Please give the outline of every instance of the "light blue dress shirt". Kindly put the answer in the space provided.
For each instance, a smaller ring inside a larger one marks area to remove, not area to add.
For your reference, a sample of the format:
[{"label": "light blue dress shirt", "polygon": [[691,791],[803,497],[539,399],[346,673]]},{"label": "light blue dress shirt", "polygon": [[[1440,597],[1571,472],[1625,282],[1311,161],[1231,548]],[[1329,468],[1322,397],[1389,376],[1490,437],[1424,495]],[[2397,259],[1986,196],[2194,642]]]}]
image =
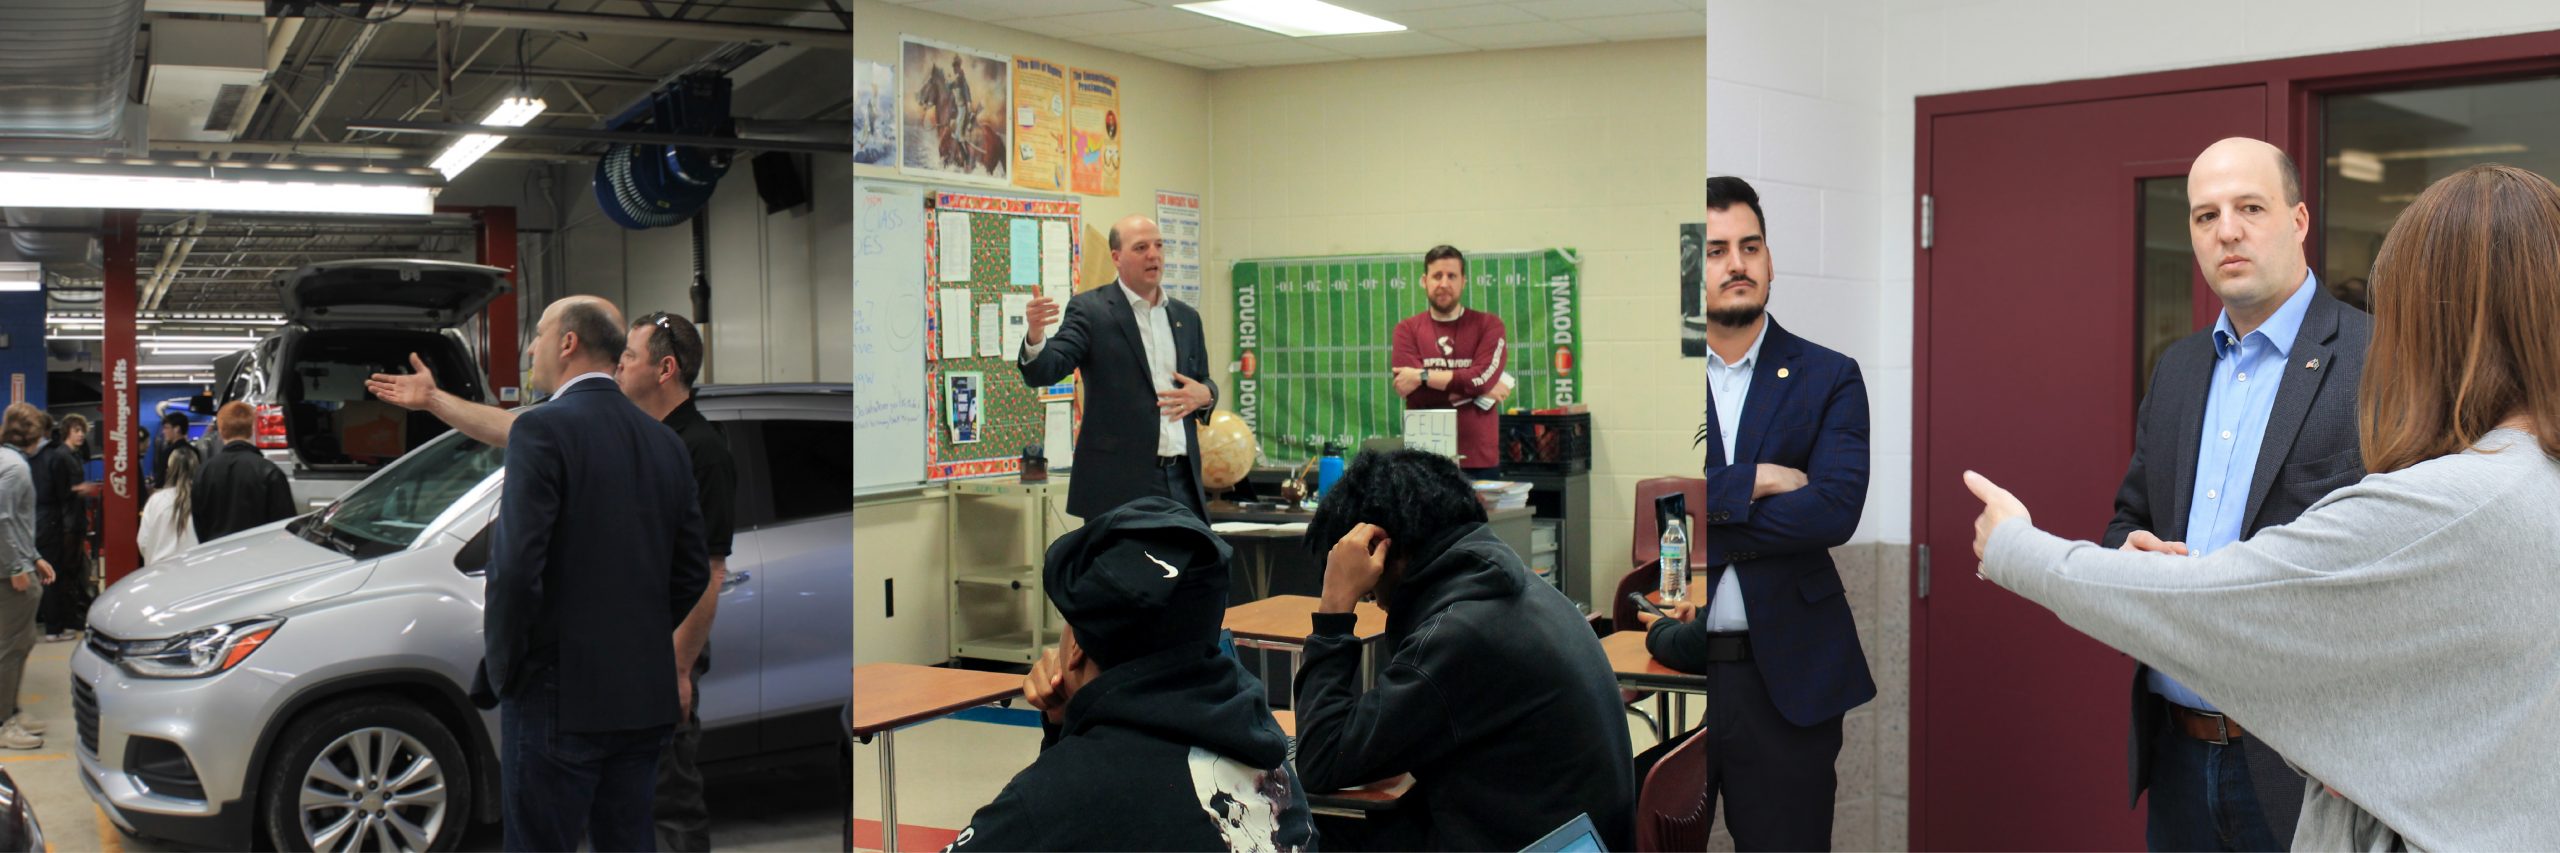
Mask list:
[{"label": "light blue dress shirt", "polygon": [[[1716,413],[1724,455],[1730,465],[1757,465],[1748,461],[1735,459],[1737,437],[1761,348],[1766,339],[1766,322],[1739,362],[1728,364],[1711,349],[1707,355],[1707,376]],[[1706,619],[1709,630],[1715,632],[1740,632],[1748,629],[1748,622],[1738,582],[1738,573],[1728,564],[1710,598]],[[1699,531],[1689,531],[1690,548],[1702,547],[1703,536]]]},{"label": "light blue dress shirt", "polygon": [[[2185,542],[2192,556],[2200,557],[2243,540],[2247,505],[2267,423],[2305,314],[2319,282],[2307,273],[2305,281],[2264,324],[2244,337],[2236,336],[2227,310],[2217,319],[2213,338],[2216,360],[2203,422]],[[2172,702],[2199,710],[2218,711],[2186,686],[2155,669],[2149,672],[2148,688]]]}]

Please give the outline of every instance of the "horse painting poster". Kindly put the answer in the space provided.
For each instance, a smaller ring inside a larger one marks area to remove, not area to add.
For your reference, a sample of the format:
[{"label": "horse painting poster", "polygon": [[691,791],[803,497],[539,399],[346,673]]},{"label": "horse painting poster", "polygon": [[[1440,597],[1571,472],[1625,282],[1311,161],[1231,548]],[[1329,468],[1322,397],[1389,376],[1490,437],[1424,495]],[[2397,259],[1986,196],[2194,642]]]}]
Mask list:
[{"label": "horse painting poster", "polygon": [[902,167],[907,173],[927,177],[990,184],[1007,184],[1012,119],[1010,57],[906,36],[902,42],[901,103],[903,124]]}]

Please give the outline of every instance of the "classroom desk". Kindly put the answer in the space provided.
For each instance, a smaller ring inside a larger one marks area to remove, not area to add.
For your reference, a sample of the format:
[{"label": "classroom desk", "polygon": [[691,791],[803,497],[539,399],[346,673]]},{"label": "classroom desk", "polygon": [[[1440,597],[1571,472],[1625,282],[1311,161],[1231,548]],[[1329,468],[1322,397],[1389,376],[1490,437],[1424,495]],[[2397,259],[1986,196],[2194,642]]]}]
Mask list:
[{"label": "classroom desk", "polygon": [[[1296,676],[1301,662],[1305,638],[1311,633],[1313,616],[1321,600],[1312,596],[1280,595],[1232,606],[1227,610],[1223,625],[1234,637],[1237,644],[1266,654],[1273,650],[1290,654],[1289,689],[1293,696]],[[1355,636],[1365,647],[1386,633],[1387,614],[1373,602],[1360,602],[1355,605]]]},{"label": "classroom desk", "polygon": [[1677,725],[1685,720],[1688,695],[1706,696],[1708,679],[1702,675],[1681,672],[1666,666],[1653,658],[1646,647],[1646,631],[1638,629],[1617,631],[1600,639],[1610,661],[1615,677],[1622,688],[1655,692],[1662,718],[1657,736],[1667,737],[1676,734]]},{"label": "classroom desk", "polygon": [[[1255,599],[1269,597],[1277,559],[1274,554],[1281,549],[1293,549],[1302,554],[1303,529],[1287,528],[1220,533],[1242,554],[1241,558],[1249,570],[1249,587]],[[1250,508],[1232,501],[1216,500],[1206,506],[1212,526],[1223,521],[1270,525],[1291,525],[1309,523],[1314,514],[1312,510],[1274,509],[1268,504],[1255,504]],[[1533,510],[1524,507],[1488,511],[1488,523],[1498,537],[1511,546],[1525,561],[1532,551]],[[1316,567],[1320,578],[1322,567],[1319,563]]]},{"label": "classroom desk", "polygon": [[[1393,809],[1413,785],[1411,774],[1400,774],[1395,777],[1368,784],[1321,794],[1310,793],[1308,797],[1311,812],[1324,815],[1364,819],[1368,814]],[[1296,730],[1293,710],[1273,710],[1274,715],[1282,730],[1291,737],[1291,756],[1294,760]]]},{"label": "classroom desk", "polygon": [[873,663],[853,668],[855,688],[850,717],[853,737],[867,744],[875,734],[880,738],[880,784],[882,791],[883,850],[896,851],[897,820],[895,803],[894,730],[970,708],[1011,699],[1022,692],[1023,676],[895,663]]}]

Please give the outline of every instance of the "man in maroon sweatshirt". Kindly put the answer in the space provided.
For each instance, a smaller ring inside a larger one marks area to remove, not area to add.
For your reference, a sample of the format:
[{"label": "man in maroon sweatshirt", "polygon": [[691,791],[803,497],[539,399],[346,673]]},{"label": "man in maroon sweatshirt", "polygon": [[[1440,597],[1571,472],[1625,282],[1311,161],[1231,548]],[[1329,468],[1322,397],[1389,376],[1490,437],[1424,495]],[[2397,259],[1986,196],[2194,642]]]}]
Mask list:
[{"label": "man in maroon sweatshirt", "polygon": [[1452,246],[1440,245],[1426,252],[1424,284],[1430,309],[1400,321],[1394,330],[1391,360],[1394,387],[1409,409],[1456,409],[1458,464],[1470,477],[1487,478],[1499,472],[1497,406],[1511,393],[1512,385],[1504,380],[1507,354],[1504,323],[1492,313],[1468,310],[1463,303],[1466,280],[1465,256]]}]

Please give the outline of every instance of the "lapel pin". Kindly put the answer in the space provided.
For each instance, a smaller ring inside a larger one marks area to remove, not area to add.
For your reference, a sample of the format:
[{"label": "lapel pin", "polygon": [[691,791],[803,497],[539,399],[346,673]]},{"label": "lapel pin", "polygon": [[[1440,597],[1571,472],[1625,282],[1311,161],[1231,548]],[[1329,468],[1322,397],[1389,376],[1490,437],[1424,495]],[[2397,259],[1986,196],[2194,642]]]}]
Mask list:
[{"label": "lapel pin", "polygon": [[2319,360],[2315,358],[2306,361],[2305,366],[2306,370],[2317,370],[2319,366]]},{"label": "lapel pin", "polygon": [[1776,376],[1781,379],[1789,378],[1790,373],[1790,369],[1782,367],[1777,371]]}]

